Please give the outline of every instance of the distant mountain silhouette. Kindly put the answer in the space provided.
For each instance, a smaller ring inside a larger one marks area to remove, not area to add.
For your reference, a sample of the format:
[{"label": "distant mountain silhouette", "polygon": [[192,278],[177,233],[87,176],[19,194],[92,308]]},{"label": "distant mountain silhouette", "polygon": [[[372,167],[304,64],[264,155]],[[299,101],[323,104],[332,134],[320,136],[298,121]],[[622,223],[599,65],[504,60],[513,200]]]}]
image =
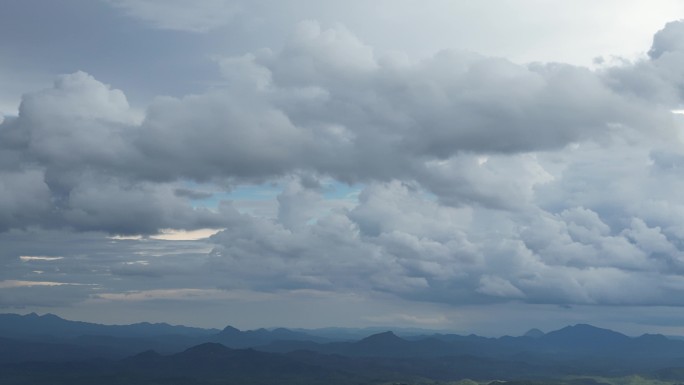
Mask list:
[{"label": "distant mountain silhouette", "polygon": [[0,336],[13,337],[47,336],[74,337],[85,335],[101,335],[115,337],[147,337],[169,335],[177,335],[197,337],[215,334],[219,330],[213,329],[205,329],[182,326],[174,326],[164,323],[149,323],[145,322],[128,325],[108,325],[66,320],[52,314],[38,315],[34,312],[26,315],[8,314],[0,314]]},{"label": "distant mountain silhouette", "polygon": [[96,347],[99,351],[106,352],[108,357],[124,357],[145,350],[154,349],[164,353],[173,353],[204,342],[212,342],[221,343],[232,348],[244,348],[264,345],[282,340],[328,342],[325,338],[311,336],[301,332],[296,332],[283,328],[278,328],[273,330],[261,329],[249,331],[241,331],[236,328],[229,326],[222,330],[196,328],[158,323],[154,324],[145,322],[128,325],[106,325],[66,320],[51,314],[39,315],[32,313],[27,315],[7,314],[0,314],[0,336],[44,343],[62,344],[87,348]]},{"label": "distant mountain silhouette", "polygon": [[85,347],[69,344],[48,343],[28,341],[4,338],[0,338],[0,364],[27,362],[31,361],[52,362],[83,361],[88,360],[121,357],[118,353],[106,348],[95,346]]},{"label": "distant mountain silhouette", "polygon": [[546,334],[540,330],[536,328],[534,328],[529,330],[522,336],[533,338],[540,338],[544,336]]},{"label": "distant mountain silhouette", "polygon": [[50,314],[40,316],[33,313],[28,315],[0,314],[0,365],[32,361],[57,362],[128,358],[122,362],[124,366],[145,361],[148,365],[166,367],[175,359],[180,365],[192,357],[205,356],[206,360],[224,360],[230,357],[263,357],[304,356],[325,366],[338,361],[354,366],[363,367],[370,362],[386,360],[397,362],[404,360],[423,362],[422,367],[441,360],[478,361],[495,362],[502,368],[514,362],[521,367],[547,367],[571,363],[571,367],[601,374],[638,369],[653,370],[684,365],[684,341],[671,339],[658,334],[645,334],[639,337],[630,337],[614,331],[585,324],[577,324],[547,333],[534,329],[519,337],[488,338],[475,335],[437,334],[401,338],[391,331],[376,333],[355,341],[330,341],[322,337],[283,328],[242,331],[229,325],[222,330],[192,328],[163,324],[104,325],[65,320]]},{"label": "distant mountain silhouette", "polygon": [[354,343],[347,343],[346,347],[341,344],[337,344],[341,349],[334,350],[335,353],[363,357],[432,357],[454,355],[460,354],[453,345],[435,338],[427,338],[411,341],[398,337],[393,332],[389,331],[372,335]]},{"label": "distant mountain silhouette", "polygon": [[[205,343],[190,348],[177,354],[162,356],[149,351],[126,359],[120,362],[119,370],[142,377],[154,378],[173,377],[179,378],[184,377],[198,378],[210,381],[216,379],[221,379],[221,383],[238,384],[296,383],[303,378],[307,384],[323,384],[332,383],[335,377],[341,377],[340,373],[330,371],[312,364],[308,364],[284,355],[262,352],[251,349],[232,349],[218,343]],[[346,380],[353,380],[355,375],[343,375]]]},{"label": "distant mountain silhouette", "polygon": [[357,347],[361,349],[366,348],[386,348],[388,349],[405,348],[411,343],[397,336],[391,331],[388,331],[369,336],[353,344]]},{"label": "distant mountain silhouette", "polygon": [[487,338],[474,335],[465,336],[450,334],[437,334],[409,340],[403,339],[390,332],[378,333],[356,342],[338,342],[325,344],[297,341],[281,341],[257,348],[266,351],[285,353],[305,350],[326,354],[334,354],[351,357],[385,357],[431,359],[442,357],[478,357],[497,360],[525,362],[534,365],[541,363],[573,362],[581,366],[595,370],[604,367],[627,369],[633,367],[637,367],[650,370],[666,365],[676,365],[680,357],[684,357],[684,341],[675,341],[660,335],[649,335],[633,338],[617,332],[584,324],[578,324],[544,334],[532,332],[533,336]]},{"label": "distant mountain silhouette", "polygon": [[175,354],[171,357],[180,358],[188,358],[193,359],[197,358],[206,359],[210,359],[213,357],[224,357],[230,355],[234,350],[231,349],[221,344],[217,343],[206,343],[191,347],[180,353]]},{"label": "distant mountain silhouette", "polygon": [[579,324],[572,326],[568,326],[559,330],[550,332],[544,335],[540,340],[547,345],[566,350],[595,351],[598,349],[615,348],[622,348],[629,344],[632,339],[626,335],[607,329],[600,328],[585,324]]},{"label": "distant mountain silhouette", "polygon": [[359,356],[394,356],[398,353],[412,352],[412,343],[397,336],[392,331],[388,331],[369,336],[357,342],[349,344],[348,345],[347,349],[343,350],[344,353]]},{"label": "distant mountain silhouette", "polygon": [[305,333],[292,331],[284,328],[279,328],[272,330],[262,329],[243,331],[231,326],[227,326],[222,331],[211,338],[211,341],[218,342],[232,348],[240,348],[255,347],[270,344],[276,341],[301,341],[326,342],[330,340],[320,337],[311,336]]},{"label": "distant mountain silhouette", "polygon": [[144,361],[148,362],[161,360],[163,356],[159,353],[153,350],[147,350],[125,359],[124,362],[128,361],[131,362],[140,362]]},{"label": "distant mountain silhouette", "polygon": [[[614,331],[579,323],[541,335],[535,331],[519,337],[486,338],[474,335],[438,334],[420,337],[403,338],[390,331],[373,334],[357,341],[343,342],[317,342],[303,339],[311,337],[305,333],[285,329],[241,331],[233,327],[203,337],[201,342],[173,353],[160,353],[147,347],[121,360],[122,349],[130,342],[139,347],[148,342],[153,345],[169,336],[143,338],[84,336],[70,339],[84,344],[58,343],[24,340],[0,338],[0,384],[67,385],[78,383],[95,383],[99,385],[144,384],[175,384],[204,385],[213,383],[263,385],[272,383],[287,384],[357,384],[400,383],[410,379],[420,382],[426,379],[452,381],[468,378],[479,380],[492,379],[551,378],[555,376],[620,376],[638,373],[650,373],[657,378],[680,381],[684,378],[684,341],[673,340],[657,334],[645,334],[639,337],[630,337]],[[222,339],[238,344],[270,342],[252,349],[235,349],[213,340]],[[590,381],[577,381],[561,385],[598,385]],[[63,322],[53,316],[48,321]],[[28,315],[29,319],[46,317]],[[291,340],[278,338],[300,338],[304,340]]]},{"label": "distant mountain silhouette", "polygon": [[[326,379],[337,380],[354,378],[357,380],[342,383],[364,383],[370,378],[374,384],[378,378],[385,378],[397,382],[401,379],[412,378],[434,378],[443,380],[466,377],[484,379],[494,376],[501,378],[523,376],[529,373],[546,373],[548,369],[521,362],[496,360],[469,356],[447,357],[405,357],[396,352],[390,355],[375,355],[370,352],[362,354],[358,350],[351,356],[300,351],[287,354],[272,354],[250,349],[231,349],[219,344],[209,343],[193,347],[183,352],[160,358],[151,351],[133,358],[135,362],[128,359],[126,371],[151,375],[185,375],[210,379],[225,376],[236,379],[244,378],[246,382],[252,383],[255,379],[276,377],[279,383],[288,378],[297,378],[297,384],[303,383],[310,384]],[[384,348],[403,348],[409,346],[419,346],[398,337],[391,332],[383,332],[350,344],[343,343],[339,345],[354,349],[368,348],[385,353]]]}]

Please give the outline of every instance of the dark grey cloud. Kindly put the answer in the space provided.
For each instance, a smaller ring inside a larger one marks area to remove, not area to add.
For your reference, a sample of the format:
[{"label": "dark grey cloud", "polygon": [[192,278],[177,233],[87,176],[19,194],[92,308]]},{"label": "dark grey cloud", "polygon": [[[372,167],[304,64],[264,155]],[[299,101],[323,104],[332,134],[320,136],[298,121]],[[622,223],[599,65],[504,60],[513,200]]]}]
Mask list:
[{"label": "dark grey cloud", "polygon": [[665,28],[659,31],[654,35],[652,47],[648,52],[649,58],[656,60],[661,58],[665,54],[680,53],[684,51],[684,45],[682,42],[681,38],[684,33],[684,22],[680,20],[668,23]]},{"label": "dark grey cloud", "polygon": [[658,102],[670,108],[680,108],[684,97],[684,77],[679,69],[684,59],[684,48],[681,43],[684,32],[684,22],[680,20],[668,23],[664,28],[655,34],[651,48],[648,53],[648,59],[626,64],[626,65],[608,69],[606,75],[609,83],[615,89],[622,93],[630,93],[637,98],[646,98],[654,102]]},{"label": "dark grey cloud", "polygon": [[184,188],[178,188],[173,191],[176,196],[189,198],[195,200],[199,200],[211,198],[214,194],[210,192],[201,191]]},{"label": "dark grey cloud", "polygon": [[[301,23],[283,49],[223,59],[221,66],[229,85],[201,94],[177,98],[159,98],[148,108],[142,122],[128,104],[124,94],[82,72],[60,77],[52,88],[25,95],[17,119],[10,119],[0,125],[5,165],[12,173],[29,167],[43,173],[52,204],[62,215],[46,215],[53,225],[121,233],[151,233],[165,227],[220,226],[221,219],[209,212],[193,209],[175,191],[175,183],[185,180],[237,183],[277,178],[300,172],[327,175],[344,182],[405,180],[416,182],[450,205],[473,204],[510,209],[531,201],[534,190],[532,186],[545,178],[543,170],[535,169],[534,159],[526,166],[519,154],[557,150],[573,143],[596,141],[606,143],[620,136],[649,132],[666,137],[675,131],[669,108],[647,98],[633,99],[634,88],[625,95],[598,72],[562,64],[520,66],[505,60],[448,51],[414,64],[375,51],[342,26],[326,29],[313,22]],[[474,155],[493,156],[483,167],[474,167]],[[623,78],[633,73],[639,76],[641,63],[623,70]],[[505,176],[515,172],[519,179],[513,184]],[[514,157],[520,162],[509,162],[507,157]]]},{"label": "dark grey cloud", "polygon": [[[4,306],[35,305],[46,287],[62,290],[65,304],[86,300],[119,301],[191,296],[195,289],[214,297],[242,289],[264,294],[282,292],[357,293],[453,305],[508,303],[583,305],[682,305],[684,249],[684,202],[681,197],[682,120],[670,112],[681,104],[681,51],[676,42],[681,23],[670,24],[657,34],[649,58],[597,71],[560,63],[524,65],[471,53],[446,51],[417,62],[367,45],[342,25],[325,28],[314,22],[303,22],[283,46],[216,59],[225,83],[201,93],[155,99],[141,116],[122,92],[81,71],[59,77],[53,87],[25,94],[17,117],[0,122],[0,235],[7,241],[25,239],[3,256],[7,267],[0,299]],[[273,218],[240,210],[239,202],[224,201],[215,208],[196,207],[195,203],[244,184],[277,182],[282,189]],[[154,234],[163,229],[195,229],[208,227],[225,229],[199,245],[150,240],[108,240],[103,234]],[[364,186],[352,203],[332,205],[320,183],[326,179]],[[93,249],[54,244],[55,235],[92,238]],[[64,257],[53,262],[16,260],[27,253]],[[27,285],[21,282],[53,282],[53,286]],[[26,239],[46,236],[34,247]]]},{"label": "dark grey cloud", "polygon": [[[627,222],[620,227],[608,226],[594,210],[578,207],[555,213],[538,211],[532,216],[504,212],[445,207],[399,183],[372,185],[362,195],[358,206],[351,211],[333,212],[307,226],[293,227],[286,222],[259,219],[244,215],[236,216],[234,224],[211,239],[220,246],[214,248],[209,261],[212,270],[226,272],[226,288],[247,287],[270,291],[280,288],[387,292],[409,300],[433,301],[454,304],[483,303],[515,300],[541,304],[682,305],[677,294],[684,283],[677,271],[681,270],[682,250],[659,227],[625,213]],[[287,188],[284,193],[289,199],[280,199],[280,205],[302,204],[290,196],[296,194],[312,206],[316,204],[311,192]]]},{"label": "dark grey cloud", "polygon": [[[155,105],[141,140],[144,152],[163,165],[173,164],[170,152],[183,154],[173,169],[176,173],[189,178],[208,178],[207,173],[244,177],[267,177],[303,168],[347,181],[427,178],[426,161],[447,159],[461,152],[514,153],[559,149],[570,143],[587,140],[609,140],[615,130],[671,130],[669,110],[655,103],[633,100],[631,96],[615,92],[601,75],[582,68],[559,64],[520,66],[504,60],[447,51],[423,62],[411,64],[377,54],[343,27],[323,29],[315,22],[300,25],[288,44],[278,53],[263,52],[222,61],[222,69],[231,87],[215,94]],[[220,115],[183,113],[184,109],[203,111],[198,104],[236,106],[221,110]],[[190,137],[184,126],[199,125],[202,134]],[[173,122],[161,120],[170,109]],[[153,175],[164,175],[165,169],[154,168]],[[161,126],[167,142],[159,141]],[[217,146],[226,150],[220,154]]]},{"label": "dark grey cloud", "polygon": [[28,226],[65,227],[88,231],[93,230],[122,234],[155,233],[161,228],[196,228],[217,225],[218,216],[205,210],[192,208],[188,200],[174,193],[176,186],[138,181],[126,174],[127,167],[134,168],[133,161],[140,160],[139,151],[130,143],[136,127],[124,94],[118,90],[113,90],[83,72],[59,77],[53,88],[27,95],[23,99],[18,118],[4,121],[0,130],[1,145],[6,177],[1,181],[4,191],[2,202],[7,208],[2,211],[0,228],[24,228]]}]

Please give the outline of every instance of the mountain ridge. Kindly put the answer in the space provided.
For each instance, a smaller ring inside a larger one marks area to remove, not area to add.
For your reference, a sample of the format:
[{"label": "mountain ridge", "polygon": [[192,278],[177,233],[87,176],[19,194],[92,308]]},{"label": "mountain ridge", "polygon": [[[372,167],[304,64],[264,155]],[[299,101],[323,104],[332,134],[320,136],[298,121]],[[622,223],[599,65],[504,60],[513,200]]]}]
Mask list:
[{"label": "mountain ridge", "polygon": [[[442,380],[469,378],[518,378],[526,376],[548,376],[553,374],[610,376],[618,374],[625,375],[638,371],[644,373],[657,373],[661,376],[676,376],[683,372],[684,341],[669,339],[661,334],[647,334],[631,337],[615,331],[586,324],[575,324],[545,333],[529,332],[521,336],[484,337],[476,335],[438,334],[403,337],[390,330],[380,331],[352,341],[331,341],[284,328],[247,330],[242,331],[232,326],[196,337],[167,334],[138,337],[80,335],[76,337],[49,336],[50,329],[33,330],[32,339],[9,339],[0,336],[0,383],[10,376],[26,376],[31,384],[53,384],[52,380],[69,372],[100,379],[107,385],[106,376],[122,376],[124,384],[130,376],[140,383],[206,384],[219,379],[226,384],[260,383],[267,384],[286,377],[291,383],[323,384],[340,383],[358,383],[375,378],[400,380],[406,378],[432,378]],[[27,332],[44,322],[50,325],[68,325],[73,335],[81,327],[83,332],[93,332],[92,324],[63,320],[53,315],[28,314],[24,316],[0,316],[0,330],[7,331],[20,320],[28,320],[20,330]],[[67,375],[60,384],[71,384]],[[47,378],[38,377],[42,373],[49,373]],[[185,382],[191,377],[195,382]]]},{"label": "mountain ridge", "polygon": [[[424,358],[466,356],[484,357],[507,360],[513,357],[521,357],[529,361],[544,359],[542,355],[562,360],[572,357],[618,357],[630,362],[641,360],[646,363],[653,363],[656,359],[671,363],[677,357],[684,357],[684,341],[671,339],[659,334],[646,334],[636,337],[630,337],[612,330],[581,323],[568,326],[546,333],[533,329],[522,336],[484,337],[476,335],[441,334],[401,337],[391,330],[375,333],[354,341],[336,341],[285,328],[242,330],[229,325],[220,330],[191,328],[160,323],[156,324],[140,323],[129,325],[104,325],[65,320],[53,314],[39,315],[32,313],[26,315],[0,314],[0,337],[14,336],[18,343],[25,340],[27,348],[32,343],[51,343],[53,347],[59,345],[72,352],[72,357],[81,357],[76,352],[80,349],[91,352],[83,356],[123,357],[149,350],[154,350],[163,354],[179,353],[191,347],[209,343],[220,344],[231,349],[253,348],[260,351],[274,353],[286,353],[305,350],[325,354],[338,354],[351,357],[385,357]],[[5,352],[5,359],[10,360],[11,352]],[[59,355],[53,355],[51,359],[60,359]],[[168,334],[173,330],[178,334]]]}]

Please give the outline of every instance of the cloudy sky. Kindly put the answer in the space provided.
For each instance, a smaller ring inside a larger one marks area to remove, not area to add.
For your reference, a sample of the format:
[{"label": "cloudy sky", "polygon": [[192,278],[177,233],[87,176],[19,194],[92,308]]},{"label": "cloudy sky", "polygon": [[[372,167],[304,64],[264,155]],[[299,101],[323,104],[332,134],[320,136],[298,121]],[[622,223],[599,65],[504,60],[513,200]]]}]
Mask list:
[{"label": "cloudy sky", "polygon": [[519,334],[534,326],[546,331],[582,321],[636,335],[646,331],[684,335],[684,116],[684,5],[680,0],[623,1],[497,0],[347,0],[204,0],[5,0],[0,11],[0,312],[51,312],[67,318],[108,323],[159,321],[209,327],[299,327],[396,325],[492,335]]}]

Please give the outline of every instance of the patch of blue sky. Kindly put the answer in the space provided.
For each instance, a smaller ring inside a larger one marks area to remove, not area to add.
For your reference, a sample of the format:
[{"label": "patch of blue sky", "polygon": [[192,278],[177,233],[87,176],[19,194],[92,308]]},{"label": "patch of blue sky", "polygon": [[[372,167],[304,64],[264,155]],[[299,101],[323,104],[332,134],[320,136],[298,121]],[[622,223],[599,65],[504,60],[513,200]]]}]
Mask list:
[{"label": "patch of blue sky", "polygon": [[191,199],[193,207],[213,208],[217,208],[222,201],[232,201],[236,202],[243,201],[270,201],[276,199],[277,195],[283,190],[281,186],[273,184],[263,184],[259,185],[241,185],[229,191],[215,191],[216,188],[211,186],[194,186],[199,191],[208,191],[212,193],[211,197],[195,199]]},{"label": "patch of blue sky", "polygon": [[258,201],[271,200],[275,199],[282,191],[282,186],[279,184],[267,183],[269,184],[247,185],[242,185],[235,188],[229,192],[223,194],[226,199],[235,200],[245,200]]},{"label": "patch of blue sky", "polygon": [[421,196],[423,199],[435,202],[437,202],[439,201],[439,197],[434,193],[430,191],[425,189],[421,189]]},{"label": "patch of blue sky", "polygon": [[[249,202],[262,203],[277,200],[277,196],[282,192],[284,187],[282,183],[273,183],[242,185],[236,187],[229,191],[217,191],[217,187],[213,185],[205,185],[192,182],[186,182],[185,188],[199,192],[205,192],[213,194],[205,198],[191,199],[193,207],[209,208],[210,209],[217,208],[222,201],[231,201],[237,204]],[[363,190],[364,186],[360,184],[351,185],[330,179],[322,181],[322,185],[321,194],[325,200],[343,200],[356,202],[361,191]]]},{"label": "patch of blue sky", "polygon": [[214,196],[213,194],[210,198],[198,199],[191,199],[192,206],[196,208],[214,208],[218,207],[218,203],[220,202],[220,199],[216,197],[216,193]]}]

